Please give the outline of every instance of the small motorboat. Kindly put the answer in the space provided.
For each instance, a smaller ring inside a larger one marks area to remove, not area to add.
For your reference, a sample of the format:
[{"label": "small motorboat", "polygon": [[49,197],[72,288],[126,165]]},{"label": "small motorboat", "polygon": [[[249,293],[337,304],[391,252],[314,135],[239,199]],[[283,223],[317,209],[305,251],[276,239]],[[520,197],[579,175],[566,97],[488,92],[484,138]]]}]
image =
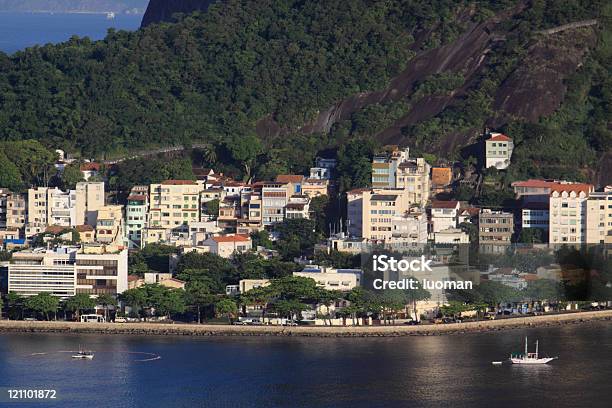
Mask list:
[{"label": "small motorboat", "polygon": [[501,361],[492,361],[492,365],[501,365],[504,363]]},{"label": "small motorboat", "polygon": [[524,353],[512,353],[509,358],[512,364],[533,365],[542,364],[546,364],[554,360],[559,358],[557,357],[549,357],[539,358],[539,341],[536,341],[536,348],[535,353],[528,353],[528,347],[527,336],[525,339],[525,348]]},{"label": "small motorboat", "polygon": [[72,358],[75,359],[86,359],[90,360],[94,358],[94,354],[92,351],[82,350],[79,346],[79,350],[78,353],[72,355]]}]

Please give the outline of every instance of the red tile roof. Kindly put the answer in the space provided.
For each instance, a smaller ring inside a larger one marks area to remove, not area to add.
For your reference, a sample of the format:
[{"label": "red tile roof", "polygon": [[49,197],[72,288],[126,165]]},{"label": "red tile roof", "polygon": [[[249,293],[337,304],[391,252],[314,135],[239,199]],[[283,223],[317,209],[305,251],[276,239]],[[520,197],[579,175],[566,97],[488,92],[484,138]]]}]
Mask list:
[{"label": "red tile roof", "polygon": [[65,233],[70,231],[70,227],[66,227],[62,226],[51,225],[51,226],[46,227],[45,233],[50,233],[56,235]]},{"label": "red tile roof", "polygon": [[226,242],[242,242],[249,241],[250,237],[245,235],[237,234],[233,235],[217,236],[212,237],[213,240],[219,243]]},{"label": "red tile roof", "polygon": [[459,202],[457,201],[433,201],[431,205],[431,208],[455,208],[457,207]]},{"label": "red tile roof", "polygon": [[276,178],[276,182],[285,183],[299,183],[303,181],[304,177],[305,176],[299,175],[286,174],[282,175],[278,175]]},{"label": "red tile roof", "polygon": [[146,196],[144,195],[133,194],[128,196],[128,200],[139,200],[141,201],[146,200]]},{"label": "red tile roof", "polygon": [[512,139],[507,136],[503,134],[495,134],[489,139],[487,140],[492,141],[512,141]]},{"label": "red tile roof", "polygon": [[528,179],[530,180],[513,182],[512,185],[514,187],[518,187],[539,188],[550,188],[557,185],[561,184],[560,182],[552,180]]},{"label": "red tile roof", "polygon": [[560,184],[555,186],[551,188],[551,193],[556,192],[560,193],[565,192],[571,193],[572,192],[578,193],[583,192],[588,195],[592,191],[594,187],[593,185],[589,184],[575,183],[577,184]]},{"label": "red tile roof", "polygon": [[80,171],[99,171],[101,167],[101,165],[100,163],[92,162],[87,162],[89,163],[85,163],[81,164],[80,169]]},{"label": "red tile roof", "polygon": [[92,226],[90,225],[80,225],[75,227],[78,232],[90,232],[94,230]]},{"label": "red tile roof", "polygon": [[190,180],[167,180],[160,183],[163,185],[196,185],[198,184],[194,181]]}]

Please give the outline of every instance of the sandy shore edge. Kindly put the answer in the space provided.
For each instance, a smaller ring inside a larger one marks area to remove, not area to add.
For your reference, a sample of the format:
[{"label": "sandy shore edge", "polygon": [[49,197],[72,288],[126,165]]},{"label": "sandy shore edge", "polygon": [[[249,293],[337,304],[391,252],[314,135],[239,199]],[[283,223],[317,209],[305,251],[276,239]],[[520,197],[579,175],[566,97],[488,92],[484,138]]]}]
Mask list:
[{"label": "sandy shore edge", "polygon": [[493,331],[531,327],[544,327],[604,320],[612,321],[612,310],[581,312],[554,315],[536,316],[488,321],[418,326],[343,326],[337,327],[315,326],[311,327],[253,326],[164,324],[150,323],[92,323],[60,322],[0,321],[0,334],[13,332],[30,333],[82,333],[140,335],[181,335],[204,336],[292,336],[315,337],[390,337],[422,335],[437,335]]}]

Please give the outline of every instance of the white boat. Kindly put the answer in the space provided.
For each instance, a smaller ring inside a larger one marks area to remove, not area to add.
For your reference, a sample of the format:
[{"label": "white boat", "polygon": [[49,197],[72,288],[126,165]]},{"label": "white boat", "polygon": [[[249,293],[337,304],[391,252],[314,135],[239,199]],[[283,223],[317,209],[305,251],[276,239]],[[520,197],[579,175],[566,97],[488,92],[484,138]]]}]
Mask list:
[{"label": "white boat", "polygon": [[114,19],[115,17],[115,13],[113,12],[108,12],[106,15],[107,19]]},{"label": "white boat", "polygon": [[90,360],[94,358],[94,353],[91,351],[82,350],[79,346],[79,350],[77,354],[74,354],[73,353],[72,358],[77,359],[88,359]]},{"label": "white boat", "polygon": [[554,360],[559,358],[557,357],[549,357],[539,358],[539,341],[536,341],[536,348],[535,353],[528,353],[528,342],[526,336],[525,341],[525,348],[524,353],[512,353],[510,356],[510,361],[514,364],[534,365],[541,364],[546,364]]}]

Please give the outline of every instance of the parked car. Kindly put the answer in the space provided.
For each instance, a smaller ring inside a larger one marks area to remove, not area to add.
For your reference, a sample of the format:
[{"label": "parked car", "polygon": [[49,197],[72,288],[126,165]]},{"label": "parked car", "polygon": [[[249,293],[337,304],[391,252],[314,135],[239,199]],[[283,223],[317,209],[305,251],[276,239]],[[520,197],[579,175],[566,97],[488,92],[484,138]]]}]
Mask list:
[{"label": "parked car", "polygon": [[406,322],[403,324],[410,325],[419,325],[421,322],[417,320],[411,320]]}]

